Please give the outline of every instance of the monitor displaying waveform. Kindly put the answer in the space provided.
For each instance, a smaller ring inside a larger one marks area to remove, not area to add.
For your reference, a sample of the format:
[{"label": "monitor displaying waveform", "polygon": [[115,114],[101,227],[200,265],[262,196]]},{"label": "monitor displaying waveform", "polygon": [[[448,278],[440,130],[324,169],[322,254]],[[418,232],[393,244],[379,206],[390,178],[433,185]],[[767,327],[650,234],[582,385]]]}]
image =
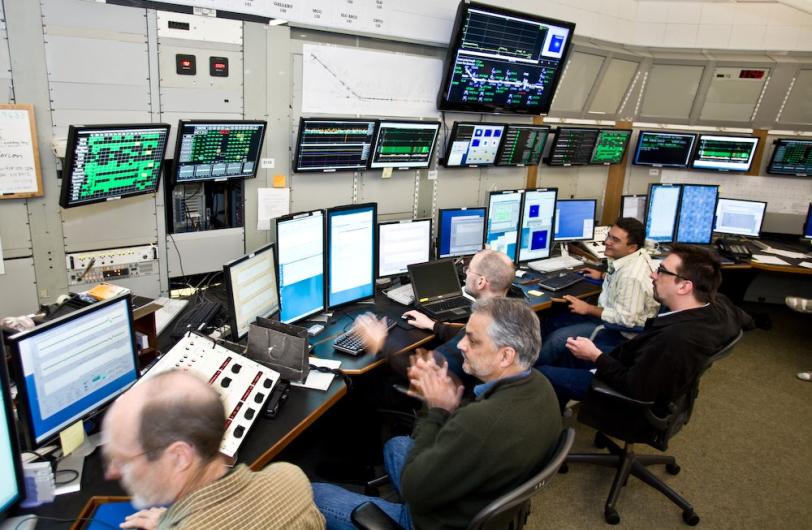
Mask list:
[{"label": "monitor displaying waveform", "polygon": [[688,162],[691,155],[696,138],[695,134],[688,133],[641,131],[638,138],[633,164],[660,167],[687,167]]},{"label": "monitor displaying waveform", "polygon": [[502,142],[496,161],[496,166],[530,166],[539,164],[550,130],[549,126],[508,124],[506,127]]},{"label": "monitor displaying waveform", "polygon": [[324,172],[360,170],[367,167],[376,124],[376,120],[345,119],[327,119],[301,118],[293,167],[295,172]]},{"label": "monitor displaying waveform", "polygon": [[758,142],[758,137],[741,137],[700,134],[697,144],[697,148],[691,162],[691,166],[696,169],[708,169],[722,171],[748,171],[751,166]]},{"label": "monitor displaying waveform", "polygon": [[591,164],[600,164],[604,165],[619,164],[622,160],[626,150],[631,134],[631,130],[607,129],[600,129],[591,159]]},{"label": "monitor displaying waveform", "polygon": [[257,171],[267,122],[263,121],[188,121],[180,120],[178,128],[178,136],[175,155],[175,182],[182,183],[198,181],[223,180],[234,178],[255,178]]},{"label": "monitor displaying waveform", "polygon": [[777,175],[804,176],[808,176],[812,175],[812,140],[806,140],[785,138],[781,138],[776,141],[771,160],[767,168],[767,173]]},{"label": "monitor displaying waveform", "polygon": [[551,150],[548,164],[552,166],[562,166],[585,165],[590,163],[592,155],[598,136],[598,129],[578,128],[569,128],[559,127],[553,144]]},{"label": "monitor displaying waveform", "polygon": [[425,168],[430,165],[440,125],[440,122],[400,121],[381,121],[376,132],[374,145],[370,162],[370,169],[390,167],[397,169]]}]

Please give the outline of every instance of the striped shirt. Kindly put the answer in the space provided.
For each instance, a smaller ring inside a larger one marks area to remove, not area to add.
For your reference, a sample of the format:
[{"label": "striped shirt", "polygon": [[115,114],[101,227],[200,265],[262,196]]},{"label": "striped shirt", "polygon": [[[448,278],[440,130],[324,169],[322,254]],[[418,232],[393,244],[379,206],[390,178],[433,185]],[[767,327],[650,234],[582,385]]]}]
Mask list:
[{"label": "striped shirt", "polygon": [[660,305],[653,299],[653,287],[650,275],[654,267],[648,254],[643,248],[633,253],[615,260],[610,260],[599,299],[597,304],[604,309],[601,316],[603,321],[628,327],[643,326],[647,319],[656,315]]}]

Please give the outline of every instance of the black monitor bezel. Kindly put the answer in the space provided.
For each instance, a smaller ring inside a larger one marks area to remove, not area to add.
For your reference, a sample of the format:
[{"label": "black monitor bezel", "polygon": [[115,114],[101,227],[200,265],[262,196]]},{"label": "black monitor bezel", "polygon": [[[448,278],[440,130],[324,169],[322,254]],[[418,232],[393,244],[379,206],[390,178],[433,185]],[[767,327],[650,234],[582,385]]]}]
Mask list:
[{"label": "black monitor bezel", "polygon": [[[277,276],[277,288],[279,296],[279,310],[280,322],[290,324],[303,321],[311,316],[327,309],[325,304],[327,255],[326,246],[326,211],[323,209],[312,210],[299,212],[288,214],[277,218],[274,224],[275,252],[275,256]],[[312,216],[318,213],[322,215],[322,275],[324,279],[322,283],[323,294],[322,299],[322,306],[293,320],[287,321],[282,320],[282,294],[281,292],[282,288],[280,280],[281,266],[279,255],[280,248],[279,243],[279,225],[289,221],[297,220]]]},{"label": "black monitor bezel", "polygon": [[[479,122],[465,121],[461,122],[455,121],[453,124],[446,143],[444,156],[440,162],[443,167],[449,169],[457,169],[487,167],[495,166],[496,160],[502,147],[505,132],[507,127],[506,124],[493,122]],[[493,162],[489,163],[471,164],[449,165],[448,160],[448,156],[451,146],[457,137],[459,126],[485,126],[502,127],[502,132]]]},{"label": "black monitor bezel", "polygon": [[[812,240],[812,202],[810,202],[804,223],[802,235],[803,238]],[[766,214],[766,205],[765,207],[765,216]],[[763,223],[763,216],[762,218],[762,225]]]},{"label": "black monitor bezel", "polygon": [[[568,126],[564,127],[557,127],[555,131],[555,137],[551,145],[549,153],[545,161],[546,164],[551,167],[577,167],[591,165],[592,153],[594,153],[595,145],[592,146],[592,150],[588,161],[581,163],[553,163],[553,156],[561,138],[560,132],[564,130],[574,130],[579,131],[583,130],[590,131],[598,131],[598,135],[601,129],[597,127],[571,127]],[[597,134],[594,141],[597,143]]]},{"label": "black monitor bezel", "polygon": [[[393,170],[409,170],[430,168],[434,158],[442,124],[439,120],[414,120],[392,119],[378,119],[375,127],[373,141],[368,162],[367,169],[372,170],[383,170],[389,168]],[[374,166],[373,163],[378,144],[380,132],[383,127],[384,123],[407,124],[414,124],[436,126],[435,134],[430,153],[429,153],[426,165],[412,166]]]},{"label": "black monitor bezel", "polygon": [[[498,149],[494,165],[497,167],[530,167],[540,165],[543,156],[544,150],[547,145],[549,138],[552,133],[552,128],[548,125],[506,123],[503,138]],[[521,164],[500,164],[498,163],[506,147],[506,143],[504,140],[511,128],[528,128],[547,131],[545,137],[538,154],[538,159],[535,163]]]},{"label": "black monitor bezel", "polygon": [[682,183],[667,183],[655,182],[649,184],[648,191],[646,198],[646,214],[644,224],[643,222],[646,239],[650,239],[647,232],[648,221],[651,208],[651,196],[652,190],[656,187],[675,187],[679,189],[677,204],[672,227],[671,239],[666,241],[657,241],[658,244],[666,244],[673,243],[676,238],[678,222],[681,208],[682,198]]},{"label": "black monitor bezel", "polygon": [[[549,113],[551,105],[568,62],[576,27],[575,23],[494,6],[477,2],[462,1],[458,6],[443,69],[444,73],[437,97],[437,109],[445,111],[453,111],[504,114],[545,114]],[[560,61],[554,77],[548,89],[551,93],[545,105],[541,105],[518,107],[506,107],[481,103],[465,103],[448,101],[445,96],[452,78],[456,56],[461,46],[463,22],[468,10],[472,8],[492,12],[498,14],[533,20],[543,24],[569,28],[569,34],[566,40]]]},{"label": "black monitor bezel", "polygon": [[[437,230],[436,249],[435,256],[439,259],[457,258],[461,257],[472,256],[484,248],[485,244],[487,229],[487,223],[488,207],[474,206],[472,207],[442,208],[438,209],[437,222]],[[440,244],[444,233],[441,220],[444,212],[453,211],[470,211],[473,210],[483,210],[483,228],[481,249],[470,253],[445,256],[441,256],[440,251]]]},{"label": "black monitor bezel", "polygon": [[[606,166],[621,164],[626,155],[632,134],[632,129],[612,128],[600,128],[593,151],[591,156],[589,165]],[[598,145],[600,141],[600,138],[604,131],[617,132],[623,132],[627,133],[620,159],[615,162],[595,162],[594,159]]]},{"label": "black monitor bezel", "polygon": [[[756,136],[748,136],[728,135],[704,133],[698,133],[695,145],[691,155],[688,167],[692,170],[697,171],[708,171],[726,173],[742,174],[750,171],[754,163],[760,142],[760,138]],[[708,167],[696,167],[695,164],[698,159],[699,148],[702,138],[708,136],[725,137],[739,139],[754,139],[755,143],[753,146],[753,150],[746,169],[731,169]]]},{"label": "black monitor bezel", "polygon": [[[26,499],[26,491],[22,466],[20,446],[10,390],[10,378],[7,370],[7,366],[2,336],[0,336],[0,377],[0,391],[2,395],[4,410],[6,417],[10,444],[9,447],[11,454],[12,464],[14,471],[14,478],[17,488],[17,498],[12,500],[4,507],[0,507],[0,520],[4,519],[2,514],[12,511],[20,502]],[[10,480],[6,478],[3,480]]]},{"label": "black monitor bezel", "polygon": [[[157,193],[160,186],[161,175],[164,171],[164,161],[168,147],[171,125],[164,123],[152,123],[148,124],[140,123],[138,124],[108,124],[86,125],[69,125],[68,130],[66,148],[61,175],[61,185],[59,205],[66,209],[142,195]],[[72,180],[70,172],[74,162],[76,142],[79,134],[86,131],[120,129],[157,129],[165,129],[166,138],[158,169],[158,175],[155,181],[154,189],[126,193],[119,195],[85,201],[78,203],[71,203],[70,194]]]},{"label": "black monitor bezel", "polygon": [[[589,198],[582,198],[560,199],[556,198],[556,206],[554,215],[553,236],[552,241],[553,243],[558,242],[585,241],[593,241],[594,239],[595,228],[597,221],[596,217],[597,215],[597,199]],[[562,202],[591,202],[593,205],[593,218],[592,233],[590,237],[586,238],[569,238],[559,239],[555,237],[555,221],[558,217],[558,210],[557,205]]]},{"label": "black monitor bezel", "polygon": [[[680,194],[675,231],[673,241],[680,244],[709,245],[712,242],[714,229],[716,222],[716,209],[720,198],[719,185],[715,184],[706,184],[680,183]],[[679,239],[679,230],[682,219],[682,214],[683,198],[686,187],[695,187],[714,188],[717,190],[713,210],[711,230],[709,231],[707,240],[697,241],[684,241]]]},{"label": "black monitor bezel", "polygon": [[521,259],[521,249],[522,231],[524,227],[524,212],[527,194],[531,192],[555,191],[555,196],[554,201],[557,202],[559,189],[556,187],[540,187],[536,188],[524,189],[522,195],[520,208],[519,225],[517,237],[516,254],[514,262],[517,266],[529,262],[551,257],[554,249],[555,243],[554,235],[557,216],[555,206],[554,206],[551,226],[551,230],[548,256],[541,258],[533,258]]},{"label": "black monitor bezel", "polygon": [[[270,251],[273,259],[273,271],[276,289],[277,305],[280,306],[279,297],[278,268],[276,265],[276,258],[275,243],[268,243],[249,253],[228,262],[223,265],[223,272],[225,279],[227,294],[227,298],[229,313],[229,324],[231,327],[231,336],[237,340],[241,340],[247,333],[239,334],[238,329],[234,288],[232,281],[230,272],[233,267],[257,256],[258,254]],[[277,310],[265,315],[257,315],[258,317],[269,318],[280,311],[278,307]]]},{"label": "black monitor bezel", "polygon": [[[326,209],[325,218],[325,250],[324,254],[325,262],[325,275],[324,294],[325,298],[324,302],[326,310],[330,310],[346,306],[375,296],[376,279],[378,278],[378,250],[376,233],[378,216],[377,217],[378,206],[377,202],[364,203],[344,205],[333,207]],[[372,295],[361,297],[339,303],[330,306],[330,285],[331,281],[330,268],[330,262],[331,258],[330,251],[331,232],[330,219],[331,214],[348,210],[357,210],[371,207],[373,216],[372,223],[372,274],[371,278],[372,288]]]},{"label": "black monitor bezel", "polygon": [[[696,133],[683,132],[679,131],[645,130],[641,130],[638,134],[634,153],[632,157],[632,165],[650,167],[683,168],[687,168],[690,163],[693,152],[696,147],[698,136]],[[638,161],[639,150],[641,146],[642,139],[645,134],[664,135],[680,135],[693,137],[693,141],[687,153],[685,164],[665,164],[641,162]]]},{"label": "black monitor bezel", "polygon": [[775,159],[776,153],[780,144],[785,143],[793,142],[808,143],[812,149],[812,139],[800,138],[778,138],[773,143],[773,150],[768,164],[766,168],[766,173],[777,176],[790,177],[808,177],[812,175],[807,173],[795,173],[777,172],[772,170]]},{"label": "black monitor bezel", "polygon": [[648,195],[642,194],[630,194],[626,195],[621,195],[620,210],[617,218],[623,218],[624,203],[627,198],[636,198],[643,197],[645,200],[645,205],[643,213],[644,218],[642,222],[645,223],[645,218],[647,210],[648,204]]},{"label": "black monitor bezel", "polygon": [[32,450],[47,445],[54,440],[59,438],[60,431],[49,435],[37,442],[34,432],[34,422],[29,405],[30,399],[27,391],[21,357],[18,345],[22,341],[71,321],[77,320],[85,315],[102,309],[108,306],[124,301],[126,305],[131,338],[131,346],[136,377],[134,382],[126,386],[117,394],[98,404],[90,411],[72,421],[84,421],[99,414],[118,397],[134,386],[140,378],[135,328],[133,316],[133,307],[130,295],[126,294],[98,302],[37,326],[31,330],[18,333],[9,337],[12,359],[15,366],[15,377],[18,382],[18,413],[21,429],[21,437],[26,447]]},{"label": "black monitor bezel", "polygon": [[433,222],[432,218],[428,217],[427,218],[409,219],[397,220],[380,222],[377,224],[376,235],[377,261],[377,278],[388,278],[408,275],[408,267],[406,272],[397,273],[385,275],[381,275],[381,271],[380,262],[382,253],[381,250],[381,227],[391,225],[408,224],[424,222],[429,222],[428,261],[432,261],[434,253],[432,247]]},{"label": "black monitor bezel", "polygon": [[291,170],[295,173],[325,173],[348,172],[362,171],[368,168],[369,164],[369,157],[362,166],[350,168],[348,167],[315,169],[299,168],[298,164],[301,151],[303,132],[305,122],[335,123],[338,122],[372,124],[372,138],[370,142],[370,155],[377,131],[377,125],[380,119],[374,118],[367,119],[359,118],[310,118],[300,117],[299,128],[297,134],[296,144],[294,157],[291,164]]},{"label": "black monitor bezel", "polygon": [[[256,178],[261,161],[264,144],[265,135],[267,131],[268,125],[266,120],[184,120],[180,119],[178,123],[173,161],[172,180],[174,185],[207,182],[224,182],[229,180],[250,179]],[[183,128],[186,125],[206,125],[204,124],[227,125],[263,125],[259,143],[259,149],[257,158],[257,162],[254,166],[253,174],[250,176],[231,176],[212,178],[196,178],[179,180],[178,175],[180,168],[179,159],[182,140]]]},{"label": "black monitor bezel", "polygon": [[[712,232],[720,234],[731,235],[736,237],[753,238],[759,238],[761,233],[766,215],[768,202],[755,200],[724,197],[718,196],[717,198],[716,209],[714,213],[714,224]],[[718,217],[717,215],[719,202],[724,199],[724,200],[764,204],[764,207],[760,225],[758,229],[758,235],[754,236],[716,230],[716,225]]]}]

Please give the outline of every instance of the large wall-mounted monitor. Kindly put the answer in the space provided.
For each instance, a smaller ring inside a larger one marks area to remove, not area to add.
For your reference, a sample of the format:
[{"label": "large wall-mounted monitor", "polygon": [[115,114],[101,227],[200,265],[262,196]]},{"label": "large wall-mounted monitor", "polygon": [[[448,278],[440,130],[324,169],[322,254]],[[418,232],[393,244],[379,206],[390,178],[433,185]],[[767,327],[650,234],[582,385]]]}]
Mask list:
[{"label": "large wall-mounted monitor", "polygon": [[60,206],[66,208],[157,192],[170,126],[159,124],[146,124],[69,126],[61,187]]},{"label": "large wall-mounted monitor", "polygon": [[14,335],[10,339],[12,357],[17,371],[16,378],[20,395],[18,409],[24,437],[29,448],[40,447],[55,439],[60,432],[79,420],[91,417],[133,385],[139,376],[132,308],[129,295],[97,303],[36,327],[32,330]]},{"label": "large wall-mounted monitor", "polygon": [[806,218],[804,225],[803,232],[803,237],[806,239],[812,239],[812,202],[810,202],[807,213]]},{"label": "large wall-mounted monitor", "polygon": [[517,260],[518,242],[523,190],[490,191],[489,200],[485,242],[489,248],[506,254],[513,261]]},{"label": "large wall-mounted monitor", "polygon": [[555,209],[557,194],[557,188],[538,188],[524,191],[522,206],[521,223],[518,256],[518,262],[542,259],[550,256],[554,232],[555,220]]},{"label": "large wall-mounted monitor", "polygon": [[438,236],[437,240],[438,258],[443,258],[473,255],[483,248],[483,238],[486,214],[486,208],[455,208],[451,209],[440,209],[438,215]]},{"label": "large wall-mounted monitor", "polygon": [[205,181],[222,181],[234,178],[255,178],[257,171],[267,123],[263,121],[223,121],[219,120],[199,121],[190,121],[180,120],[178,127],[175,157],[175,183],[183,183]]},{"label": "large wall-mounted monitor", "polygon": [[496,166],[513,166],[518,167],[539,165],[550,130],[549,126],[531,125],[507,124],[496,160]]},{"label": "large wall-mounted monitor", "polygon": [[10,393],[10,383],[6,368],[5,356],[2,339],[0,342],[0,370],[0,417],[0,459],[0,476],[4,477],[0,483],[0,527],[7,515],[26,495],[22,465],[20,455],[14,411]]},{"label": "large wall-mounted monitor", "polygon": [[696,139],[696,135],[688,133],[641,131],[639,135],[634,157],[633,164],[660,167],[687,167]]},{"label": "large wall-mounted monitor", "polygon": [[750,170],[753,159],[758,143],[758,138],[751,137],[724,136],[700,134],[695,152],[691,162],[691,167],[695,169],[704,169],[722,171],[730,171],[745,172]]},{"label": "large wall-mounted monitor", "polygon": [[279,310],[279,300],[276,273],[276,263],[273,243],[261,247],[255,251],[225,264],[224,269],[228,296],[231,331],[232,336],[238,340],[243,338],[248,332],[251,323],[255,322],[257,317],[268,317]]},{"label": "large wall-mounted monitor", "polygon": [[507,112],[533,114],[547,114],[567,59],[575,24],[473,2],[460,2],[446,60],[446,70],[438,98],[438,109],[496,113]]},{"label": "large wall-mounted monitor", "polygon": [[500,146],[505,127],[503,124],[454,122],[443,162],[444,167],[472,167],[489,166],[495,163],[498,150]]},{"label": "large wall-mounted monitor", "polygon": [[327,307],[332,308],[374,296],[377,250],[375,229],[377,222],[377,203],[367,203],[334,207],[327,210]]},{"label": "large wall-mounted monitor", "polygon": [[276,234],[280,312],[280,320],[284,323],[292,323],[324,310],[325,305],[324,286],[324,246],[325,242],[323,209],[280,217],[276,223]]},{"label": "large wall-mounted monitor", "polygon": [[647,195],[622,195],[621,209],[619,217],[624,218],[632,218],[636,219],[642,223],[645,223],[646,213]]},{"label": "large wall-mounted monitor", "polygon": [[716,207],[714,232],[725,234],[753,237],[759,238],[768,202],[725,198],[719,198]]},{"label": "large wall-mounted monitor", "polygon": [[592,158],[592,154],[598,137],[598,129],[558,127],[548,160],[548,164],[552,166],[563,166],[586,165],[590,163]]},{"label": "large wall-mounted monitor", "polygon": [[600,129],[592,155],[590,163],[600,165],[609,165],[621,163],[625,154],[631,134],[631,130],[617,129]]},{"label": "large wall-mounted monitor", "polygon": [[361,170],[367,168],[376,124],[376,120],[341,119],[301,118],[293,167],[294,172],[327,172]]},{"label": "large wall-mounted monitor", "polygon": [[557,200],[555,207],[555,220],[554,241],[590,241],[594,239],[594,231],[597,199],[567,199],[565,200]]},{"label": "large wall-mounted monitor", "polygon": [[430,166],[439,129],[441,123],[432,121],[380,121],[375,136],[375,140],[369,167],[373,169],[390,167],[396,169],[426,168]]},{"label": "large wall-mounted monitor", "polygon": [[785,138],[776,140],[770,163],[767,168],[767,173],[777,175],[800,176],[808,176],[812,175],[812,140],[791,139]]},{"label": "large wall-mounted monitor", "polygon": [[718,194],[718,185],[683,184],[679,212],[676,236],[676,243],[695,244],[711,244]]},{"label": "large wall-mounted monitor", "polygon": [[385,222],[378,225],[378,277],[387,277],[408,274],[408,265],[426,262],[431,259],[431,249],[432,223],[431,219],[417,219]]},{"label": "large wall-mounted monitor", "polygon": [[647,202],[648,204],[645,226],[645,237],[659,243],[670,242],[674,241],[681,191],[681,186],[669,184],[650,184]]}]

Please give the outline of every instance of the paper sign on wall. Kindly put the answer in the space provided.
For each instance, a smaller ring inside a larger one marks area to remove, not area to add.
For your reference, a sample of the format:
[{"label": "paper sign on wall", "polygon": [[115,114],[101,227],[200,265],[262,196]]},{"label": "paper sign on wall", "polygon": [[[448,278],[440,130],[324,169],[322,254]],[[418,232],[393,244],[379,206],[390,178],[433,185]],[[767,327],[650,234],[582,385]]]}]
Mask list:
[{"label": "paper sign on wall", "polygon": [[258,188],[257,193],[258,200],[257,215],[257,230],[270,230],[270,220],[290,213],[289,200],[290,202],[290,188]]}]

